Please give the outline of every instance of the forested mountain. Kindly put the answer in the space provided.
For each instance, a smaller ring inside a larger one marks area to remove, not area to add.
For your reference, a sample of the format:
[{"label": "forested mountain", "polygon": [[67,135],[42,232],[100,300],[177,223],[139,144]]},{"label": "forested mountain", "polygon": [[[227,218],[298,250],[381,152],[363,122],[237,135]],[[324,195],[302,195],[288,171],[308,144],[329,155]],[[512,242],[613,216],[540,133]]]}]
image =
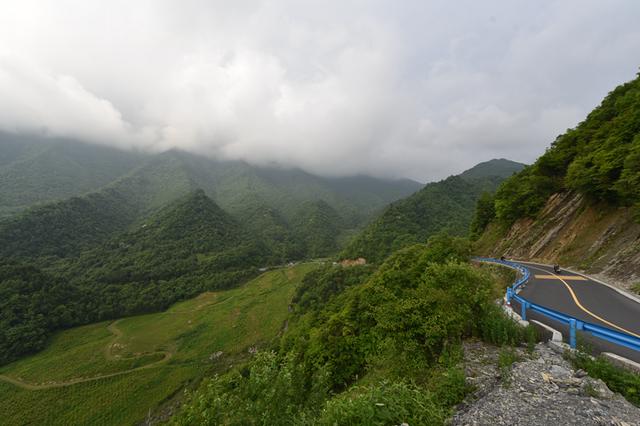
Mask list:
[{"label": "forested mountain", "polygon": [[134,173],[119,179],[95,192],[33,207],[6,219],[0,223],[0,253],[6,257],[34,257],[51,256],[64,257],[76,255],[82,251],[95,246],[118,234],[126,231],[132,226],[163,206],[196,189],[194,185],[176,165],[174,159],[161,157],[152,164],[145,164],[137,168]]},{"label": "forested mountain", "polygon": [[[115,234],[129,231],[142,223],[147,217],[168,204],[197,189],[201,189],[219,205],[266,242],[282,261],[313,255],[326,255],[336,250],[342,234],[361,225],[386,204],[413,192],[422,186],[416,182],[408,180],[386,180],[362,176],[339,178],[318,177],[297,169],[253,166],[239,161],[218,161],[178,151],[171,151],[155,155],[128,152],[69,141],[40,139],[1,134],[0,139],[0,176],[3,182],[0,193],[0,225],[0,254],[13,257],[71,256],[102,243]],[[316,230],[326,234],[309,237],[309,206],[321,206],[334,222]],[[326,240],[316,247],[300,240],[301,236]]]},{"label": "forested mountain", "polygon": [[261,266],[271,260],[271,255],[261,241],[253,236],[238,222],[206,196],[202,190],[198,190],[169,205],[145,221],[138,229],[119,235],[97,248],[82,253],[65,274],[71,279],[81,275],[85,281],[109,284],[116,283],[139,282],[143,283],[155,280],[186,280],[193,276],[202,277],[210,273],[229,272],[238,269]]},{"label": "forested mountain", "polygon": [[496,176],[503,178],[508,178],[521,171],[525,166],[524,164],[505,159],[495,159],[480,163],[458,175],[466,180],[478,179],[482,179],[487,177]]},{"label": "forested mountain", "polygon": [[[258,267],[276,261],[267,246],[199,190],[175,201],[148,218],[134,230],[112,236],[105,242],[93,248],[84,250],[76,256],[69,256],[53,261],[49,258],[4,257],[0,263],[0,294],[3,298],[0,313],[0,362],[6,362],[21,354],[42,348],[49,334],[59,328],[133,314],[157,311],[165,308],[175,301],[196,295],[202,291],[228,287],[254,274]],[[73,232],[73,228],[66,228],[66,232]]]},{"label": "forested mountain", "polygon": [[551,194],[559,191],[570,190],[583,194],[593,201],[601,201],[620,206],[640,205],[640,76],[634,80],[619,86],[614,90],[575,128],[558,137],[547,151],[535,163],[505,182],[496,194],[495,208],[498,219],[505,223],[511,223],[520,217],[535,217]]},{"label": "forested mountain", "polygon": [[0,217],[9,215],[34,204],[63,199],[93,191],[111,182],[129,171],[142,161],[142,156],[134,152],[126,152],[110,148],[89,145],[66,140],[44,140],[40,138],[14,135],[0,132],[0,207]]},{"label": "forested mountain", "polygon": [[[351,219],[360,220],[390,202],[410,194],[420,188],[422,184],[409,180],[387,180],[363,176],[336,178],[316,176],[298,169],[254,166],[241,161],[219,161],[178,151],[171,151],[154,155],[114,149],[65,140],[57,140],[0,133],[0,181],[4,182],[0,189],[0,216],[6,216],[36,204],[84,195],[107,185],[126,184],[132,179],[163,180],[162,188],[157,189],[165,197],[156,204],[161,205],[196,188],[201,188],[223,208],[233,213],[242,209],[248,197],[257,198],[272,208],[279,208],[289,220],[300,202],[324,200],[343,215]],[[171,191],[180,192],[172,197]]]},{"label": "forested mountain", "polygon": [[333,254],[338,250],[338,240],[342,233],[359,225],[388,202],[411,193],[422,186],[414,181],[388,181],[369,177],[323,178],[299,170],[251,166],[245,162],[217,161],[177,151],[153,155],[128,152],[69,141],[21,137],[4,134],[0,136],[0,216],[5,216],[0,221],[0,293],[3,297],[3,309],[0,315],[0,363],[43,347],[49,334],[59,328],[127,315],[164,309],[171,303],[207,290],[231,286],[255,273],[260,267],[281,264],[286,261]]},{"label": "forested mountain", "polygon": [[336,253],[339,247],[336,237],[347,227],[343,219],[327,202],[321,201],[303,203],[297,215],[293,226],[296,239],[303,245],[303,251],[312,257],[323,257]]},{"label": "forested mountain", "polygon": [[341,254],[343,258],[365,257],[370,262],[378,263],[385,259],[390,253],[408,245],[424,241],[433,234],[445,230],[455,235],[466,235],[469,230],[476,202],[482,193],[494,191],[502,181],[516,170],[521,169],[524,165],[503,159],[489,161],[478,165],[457,176],[452,176],[442,181],[428,184],[422,189],[409,197],[393,203],[376,219],[348,244]]},{"label": "forested mountain", "polygon": [[603,273],[623,282],[636,281],[640,273],[640,251],[637,244],[640,233],[640,75],[635,79],[617,87],[576,127],[559,136],[536,162],[503,183],[493,198],[484,199],[478,206],[477,217],[482,217],[478,231],[486,230],[477,244],[477,250],[484,254],[502,254],[574,266],[592,272]]}]

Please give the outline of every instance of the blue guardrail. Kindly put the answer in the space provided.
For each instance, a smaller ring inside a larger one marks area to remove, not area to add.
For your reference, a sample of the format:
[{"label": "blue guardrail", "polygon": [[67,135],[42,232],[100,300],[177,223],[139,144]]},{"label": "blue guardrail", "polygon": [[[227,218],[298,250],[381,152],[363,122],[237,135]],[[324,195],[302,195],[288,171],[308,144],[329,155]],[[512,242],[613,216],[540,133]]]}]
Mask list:
[{"label": "blue guardrail", "polygon": [[576,348],[576,331],[579,330],[589,333],[595,337],[638,351],[640,351],[640,339],[632,335],[615,330],[595,324],[583,321],[543,306],[534,303],[520,296],[518,292],[521,286],[528,282],[530,275],[529,269],[519,264],[505,260],[491,258],[475,257],[474,261],[499,264],[519,271],[519,278],[506,290],[506,298],[508,305],[513,300],[517,301],[521,307],[520,315],[524,321],[527,317],[527,312],[529,309],[542,314],[554,320],[568,325],[570,330],[569,343],[572,348]]}]

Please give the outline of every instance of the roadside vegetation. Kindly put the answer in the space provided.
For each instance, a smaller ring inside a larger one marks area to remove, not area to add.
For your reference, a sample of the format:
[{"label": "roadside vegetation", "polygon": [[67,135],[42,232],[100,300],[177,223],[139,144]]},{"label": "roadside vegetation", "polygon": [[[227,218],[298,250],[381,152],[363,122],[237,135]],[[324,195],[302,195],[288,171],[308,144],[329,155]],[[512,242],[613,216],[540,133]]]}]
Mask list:
[{"label": "roadside vegetation", "polygon": [[592,357],[588,355],[589,351],[586,350],[567,355],[569,359],[577,369],[582,369],[588,373],[591,377],[600,379],[605,382],[609,389],[622,395],[630,402],[639,407],[640,407],[640,375],[629,371],[614,365],[604,357]]},{"label": "roadside vegetation", "polygon": [[189,394],[186,404],[172,422],[179,425],[198,424],[310,424],[326,425],[371,424],[442,424],[469,391],[460,363],[462,359],[461,341],[475,336],[495,345],[521,344],[531,339],[532,331],[522,328],[505,316],[495,303],[493,277],[489,271],[469,264],[469,241],[440,234],[431,238],[427,244],[417,244],[394,253],[377,269],[366,266],[322,268],[307,275],[295,295],[294,311],[289,321],[288,330],[270,350],[260,353],[246,365],[204,381],[196,391]]}]

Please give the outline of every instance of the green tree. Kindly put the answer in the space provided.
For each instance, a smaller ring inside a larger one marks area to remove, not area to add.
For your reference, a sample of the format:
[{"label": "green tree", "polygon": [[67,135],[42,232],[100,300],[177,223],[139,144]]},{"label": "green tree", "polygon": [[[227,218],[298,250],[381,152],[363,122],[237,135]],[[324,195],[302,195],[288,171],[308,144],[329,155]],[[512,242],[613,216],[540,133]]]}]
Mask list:
[{"label": "green tree", "polygon": [[496,217],[493,193],[483,192],[477,202],[474,217],[471,223],[471,234],[472,238],[476,238],[480,236],[490,222]]}]

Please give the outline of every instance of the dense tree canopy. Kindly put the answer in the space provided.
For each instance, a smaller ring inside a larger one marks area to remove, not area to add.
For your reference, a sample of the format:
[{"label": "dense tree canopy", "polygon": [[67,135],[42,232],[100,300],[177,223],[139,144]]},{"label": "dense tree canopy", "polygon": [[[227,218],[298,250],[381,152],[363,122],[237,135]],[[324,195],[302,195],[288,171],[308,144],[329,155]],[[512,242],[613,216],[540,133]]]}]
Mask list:
[{"label": "dense tree canopy", "polygon": [[443,230],[458,235],[467,235],[472,218],[474,206],[479,196],[483,191],[494,190],[502,179],[498,177],[493,177],[467,180],[457,176],[452,176],[442,181],[430,184],[414,195],[390,205],[379,218],[375,220],[350,242],[341,254],[343,258],[365,257],[369,262],[380,263],[392,252],[412,244],[424,242],[432,235]]},{"label": "dense tree canopy", "polygon": [[557,191],[570,190],[576,191],[595,201],[600,201],[616,205],[640,207],[640,76],[634,80],[617,87],[577,127],[558,137],[547,151],[535,163],[502,184],[495,197],[495,207],[497,218],[504,223],[509,224],[521,217],[535,217],[550,195]]},{"label": "dense tree canopy", "polygon": [[[65,237],[56,245],[56,234],[30,240],[30,245],[22,243],[13,247],[25,247],[25,251],[15,250],[0,260],[0,294],[2,298],[0,342],[1,362],[6,362],[22,354],[41,349],[52,332],[60,328],[128,315],[164,310],[174,302],[208,290],[229,287],[255,274],[259,267],[280,261],[261,240],[254,237],[201,191],[197,191],[164,208],[135,229],[128,232],[112,235],[102,244],[80,246],[70,243],[81,239],[87,225],[76,226],[83,218],[80,212],[85,212],[87,222],[108,211],[90,204],[90,200],[82,200],[79,204],[91,206],[91,210],[56,216],[59,220],[57,232]],[[14,230],[24,230],[25,235],[29,235],[27,228],[32,222],[11,221],[8,225]],[[50,252],[49,248],[68,246],[75,250]],[[5,233],[4,238],[12,238],[13,234]],[[47,208],[59,208],[60,202]]]}]

